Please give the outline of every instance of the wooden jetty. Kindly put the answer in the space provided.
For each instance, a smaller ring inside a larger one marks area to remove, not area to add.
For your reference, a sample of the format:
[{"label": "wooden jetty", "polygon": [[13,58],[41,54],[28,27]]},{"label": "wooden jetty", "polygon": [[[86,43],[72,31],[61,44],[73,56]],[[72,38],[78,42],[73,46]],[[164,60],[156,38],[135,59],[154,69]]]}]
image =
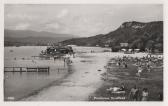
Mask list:
[{"label": "wooden jetty", "polygon": [[50,67],[4,67],[4,72],[49,72],[50,71]]},{"label": "wooden jetty", "polygon": [[50,59],[51,57],[52,56],[47,56],[42,55],[38,56],[30,56],[33,57],[34,59],[37,58],[41,58]]}]

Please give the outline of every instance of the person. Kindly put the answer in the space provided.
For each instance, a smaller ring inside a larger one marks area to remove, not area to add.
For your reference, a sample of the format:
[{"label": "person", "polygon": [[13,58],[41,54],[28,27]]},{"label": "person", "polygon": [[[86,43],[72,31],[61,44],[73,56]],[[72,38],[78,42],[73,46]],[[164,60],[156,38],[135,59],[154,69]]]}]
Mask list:
[{"label": "person", "polygon": [[150,72],[151,72],[151,66],[149,65],[147,65],[147,71]]},{"label": "person", "polygon": [[160,101],[163,101],[163,94],[160,92],[158,95],[158,97]]},{"label": "person", "polygon": [[144,101],[147,101],[148,99],[149,93],[147,88],[143,88],[142,95],[142,99],[140,100]]},{"label": "person", "polygon": [[54,57],[54,61],[56,61],[57,57],[55,55]]},{"label": "person", "polygon": [[119,90],[120,91],[125,91],[125,87],[124,84],[122,84]]},{"label": "person", "polygon": [[142,71],[142,67],[140,66],[139,65],[138,70],[138,71],[137,75],[140,79]]},{"label": "person", "polygon": [[124,68],[127,68],[127,64],[128,63],[124,62]]},{"label": "person", "polygon": [[139,91],[136,86],[135,84],[134,86],[131,90],[129,94],[129,98],[134,101],[137,101],[138,99],[138,95]]},{"label": "person", "polygon": [[73,52],[73,58],[75,58],[75,52]]},{"label": "person", "polygon": [[118,64],[119,68],[121,64],[119,60]]},{"label": "person", "polygon": [[66,63],[67,61],[68,66],[69,65],[73,62],[70,60],[70,57],[68,57]]}]

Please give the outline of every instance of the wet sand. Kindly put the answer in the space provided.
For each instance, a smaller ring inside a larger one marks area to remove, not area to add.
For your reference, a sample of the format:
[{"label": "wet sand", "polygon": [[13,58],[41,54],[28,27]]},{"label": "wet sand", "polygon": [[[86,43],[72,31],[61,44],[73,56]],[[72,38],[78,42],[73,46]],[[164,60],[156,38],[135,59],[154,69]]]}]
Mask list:
[{"label": "wet sand", "polygon": [[[65,78],[61,84],[52,86],[48,88],[43,90],[36,95],[31,96],[22,100],[27,101],[79,101],[88,100],[88,96],[101,86],[102,82],[101,78],[101,74],[105,71],[104,68],[109,59],[106,54],[107,53],[96,53],[96,55],[93,53],[87,53],[85,54],[80,54],[79,57],[73,58],[71,58],[73,62],[71,65],[72,65],[72,69],[74,72],[66,78]],[[98,70],[102,70],[103,71],[98,71]]]},{"label": "wet sand", "polygon": [[[89,95],[90,95],[96,91],[103,83],[103,82],[101,79],[101,74],[105,72],[106,71],[104,68],[104,67],[110,59],[112,57],[118,56],[122,56],[125,54],[106,52],[102,53],[84,53],[78,54],[76,58],[71,58],[72,62],[73,60],[72,67],[73,73],[63,80],[61,84],[55,85],[52,86],[39,92],[38,94],[30,96],[30,97],[22,99],[22,101],[85,101],[89,100]],[[140,56],[143,56],[141,53]],[[139,54],[135,55],[138,56],[138,55]],[[102,71],[97,71],[100,70]]]}]

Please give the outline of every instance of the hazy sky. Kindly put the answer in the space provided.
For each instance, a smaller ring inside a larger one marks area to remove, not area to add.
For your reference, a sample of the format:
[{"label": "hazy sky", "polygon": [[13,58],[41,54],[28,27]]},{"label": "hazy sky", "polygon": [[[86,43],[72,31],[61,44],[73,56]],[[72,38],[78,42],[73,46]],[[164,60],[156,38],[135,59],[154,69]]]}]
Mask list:
[{"label": "hazy sky", "polygon": [[44,4],[35,5],[11,4],[12,5],[6,4],[5,7],[5,11],[4,15],[5,21],[5,28],[7,29],[20,30],[26,30],[45,31],[59,33],[67,34],[71,34],[81,36],[92,36],[98,34],[104,34],[112,31],[119,27],[123,22],[130,21],[138,21],[143,22],[158,21],[162,21],[163,19],[163,9],[162,5],[156,4],[140,4],[142,5],[127,4],[119,5],[105,4],[97,5],[99,4],[92,5],[94,4],[87,4],[83,5],[75,4],[74,5],[70,4],[64,5],[66,4],[58,4],[52,5],[48,4],[44,5]]}]

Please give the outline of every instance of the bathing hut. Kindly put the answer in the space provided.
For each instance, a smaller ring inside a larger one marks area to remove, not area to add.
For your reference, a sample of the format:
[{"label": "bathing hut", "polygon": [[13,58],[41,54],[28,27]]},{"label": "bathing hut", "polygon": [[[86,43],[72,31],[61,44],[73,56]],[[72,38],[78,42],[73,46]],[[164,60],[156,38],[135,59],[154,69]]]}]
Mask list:
[{"label": "bathing hut", "polygon": [[71,46],[49,46],[48,48],[47,46],[46,53],[48,55],[56,55],[65,54],[69,54],[73,53],[73,50]]}]

